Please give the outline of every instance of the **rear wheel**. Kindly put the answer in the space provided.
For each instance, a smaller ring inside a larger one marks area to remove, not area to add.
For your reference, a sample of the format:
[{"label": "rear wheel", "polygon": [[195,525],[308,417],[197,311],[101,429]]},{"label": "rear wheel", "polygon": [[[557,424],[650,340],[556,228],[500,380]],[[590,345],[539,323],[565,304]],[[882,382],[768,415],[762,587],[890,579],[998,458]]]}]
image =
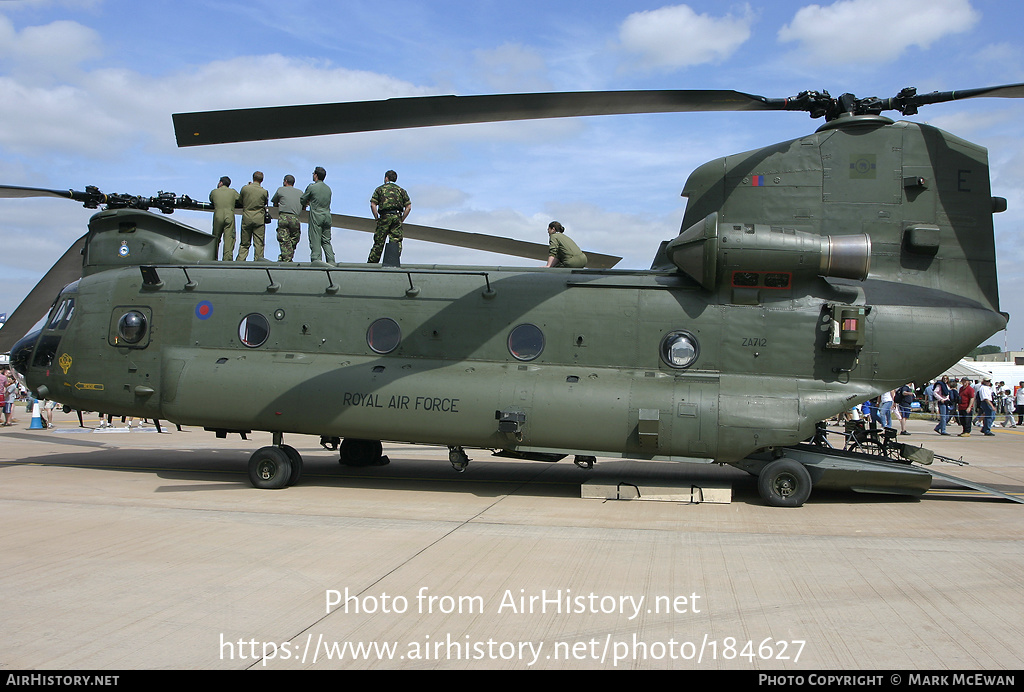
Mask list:
[{"label": "rear wheel", "polygon": [[809,473],[804,465],[791,459],[779,459],[765,466],[758,477],[758,486],[761,497],[771,506],[786,507],[798,507],[805,503],[811,494],[812,481]]}]

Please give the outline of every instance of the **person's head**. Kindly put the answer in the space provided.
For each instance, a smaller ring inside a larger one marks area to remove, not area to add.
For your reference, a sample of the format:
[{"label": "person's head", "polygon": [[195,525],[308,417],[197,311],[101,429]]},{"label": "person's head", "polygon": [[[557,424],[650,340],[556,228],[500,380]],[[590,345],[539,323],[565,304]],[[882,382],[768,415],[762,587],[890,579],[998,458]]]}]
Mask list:
[{"label": "person's head", "polygon": [[549,222],[548,229],[547,229],[549,234],[558,233],[564,233],[564,227],[560,223],[556,221]]},{"label": "person's head", "polygon": [[386,182],[397,182],[398,174],[393,170],[388,170],[385,174],[384,178]]},{"label": "person's head", "polygon": [[326,171],[323,167],[319,166],[314,169],[313,174],[316,180],[320,181],[324,181],[326,177]]},{"label": "person's head", "polygon": [[293,186],[295,182],[294,175],[289,174],[284,177],[283,182],[285,186]]},{"label": "person's head", "polygon": [[258,184],[264,180],[264,174],[260,171],[255,171],[252,176],[252,181]]},{"label": "person's head", "polygon": [[222,186],[225,187],[230,187],[231,183],[231,179],[227,176],[222,176],[219,181],[218,187]]}]

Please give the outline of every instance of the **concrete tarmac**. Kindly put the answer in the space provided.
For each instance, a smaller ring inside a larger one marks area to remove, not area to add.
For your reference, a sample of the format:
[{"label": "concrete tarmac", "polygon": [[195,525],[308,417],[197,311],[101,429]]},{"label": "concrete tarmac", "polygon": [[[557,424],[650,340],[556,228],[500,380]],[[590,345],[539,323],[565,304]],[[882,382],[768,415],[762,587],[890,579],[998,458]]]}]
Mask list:
[{"label": "concrete tarmac", "polygon": [[[267,669],[654,669],[775,671],[842,670],[1018,670],[1024,660],[1024,506],[938,482],[921,498],[816,491],[801,509],[771,508],[759,499],[755,478],[729,467],[600,459],[590,472],[565,461],[555,464],[498,460],[478,450],[465,474],[451,469],[445,448],[384,444],[391,465],[366,469],[344,467],[311,436],[285,437],[306,459],[303,480],[287,490],[255,490],[246,479],[250,452],[271,442],[269,433],[221,440],[197,428],[98,431],[95,416],[79,429],[77,417],[58,413],[55,430],[32,430],[22,408],[18,425],[0,428],[0,670]],[[995,437],[938,437],[927,421],[914,421],[906,439],[970,465],[937,464],[937,469],[1017,494],[1024,493],[1024,429],[995,429]],[[580,484],[589,478],[731,483],[731,504],[581,500]]]}]

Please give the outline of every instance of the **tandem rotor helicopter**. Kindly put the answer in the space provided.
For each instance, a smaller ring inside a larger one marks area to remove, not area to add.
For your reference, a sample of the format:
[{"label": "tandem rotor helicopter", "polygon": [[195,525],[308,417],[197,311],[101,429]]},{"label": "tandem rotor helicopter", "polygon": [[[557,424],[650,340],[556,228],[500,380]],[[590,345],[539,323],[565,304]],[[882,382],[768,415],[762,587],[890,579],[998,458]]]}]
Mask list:
[{"label": "tandem rotor helicopter", "polygon": [[[999,308],[992,215],[1007,205],[990,191],[987,150],[934,127],[885,117],[886,110],[912,116],[923,105],[977,97],[1021,98],[1024,83],[963,91],[920,94],[909,88],[888,99],[810,92],[779,100],[732,91],[579,92],[435,97],[174,114],[178,146],[185,146],[489,121],[677,111],[804,111],[825,122],[808,136],[708,162],[691,173],[682,192],[688,202],[678,235],[661,243],[648,270],[612,269],[618,258],[601,256],[586,269],[292,263],[216,262],[213,236],[152,212],[204,205],[169,193],[152,198],[14,187],[0,187],[0,197],[58,196],[105,208],[0,331],[1,352],[51,308],[43,327],[16,342],[10,360],[35,395],[78,408],[205,427],[221,436],[259,430],[273,433],[273,444],[252,453],[248,476],[256,487],[281,488],[300,479],[303,458],[283,440],[289,433],[338,436],[342,463],[379,463],[383,440],[448,446],[453,467],[465,468],[472,448],[521,459],[552,461],[571,455],[585,468],[598,456],[729,464],[757,475],[760,494],[772,506],[800,506],[814,487],[919,495],[929,488],[932,474],[902,458],[894,460],[807,444],[818,423],[900,384],[932,378],[1007,324]],[[547,247],[407,224],[406,236],[545,259]],[[336,226],[369,230],[371,220],[335,216]]]}]

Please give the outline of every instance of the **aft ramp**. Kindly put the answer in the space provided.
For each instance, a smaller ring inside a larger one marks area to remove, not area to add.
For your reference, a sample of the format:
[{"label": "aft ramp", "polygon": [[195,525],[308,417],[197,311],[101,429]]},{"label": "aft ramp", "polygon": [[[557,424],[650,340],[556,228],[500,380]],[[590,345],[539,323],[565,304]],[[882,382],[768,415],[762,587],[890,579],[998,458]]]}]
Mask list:
[{"label": "aft ramp", "polygon": [[965,487],[983,492],[1004,499],[1014,502],[1024,504],[1024,498],[1018,497],[992,488],[984,485],[956,477],[929,469],[929,473],[935,477],[943,479]]},{"label": "aft ramp", "polygon": [[931,478],[940,478],[958,485],[1018,503],[1024,504],[1024,498],[1017,497],[985,485],[916,465],[911,462],[930,464],[935,454],[924,448],[900,444],[899,459],[892,459],[882,456],[842,450],[810,444],[801,444],[781,450],[782,456],[794,459],[808,468],[815,488],[850,490],[858,492],[909,495],[922,495],[931,488]]}]

